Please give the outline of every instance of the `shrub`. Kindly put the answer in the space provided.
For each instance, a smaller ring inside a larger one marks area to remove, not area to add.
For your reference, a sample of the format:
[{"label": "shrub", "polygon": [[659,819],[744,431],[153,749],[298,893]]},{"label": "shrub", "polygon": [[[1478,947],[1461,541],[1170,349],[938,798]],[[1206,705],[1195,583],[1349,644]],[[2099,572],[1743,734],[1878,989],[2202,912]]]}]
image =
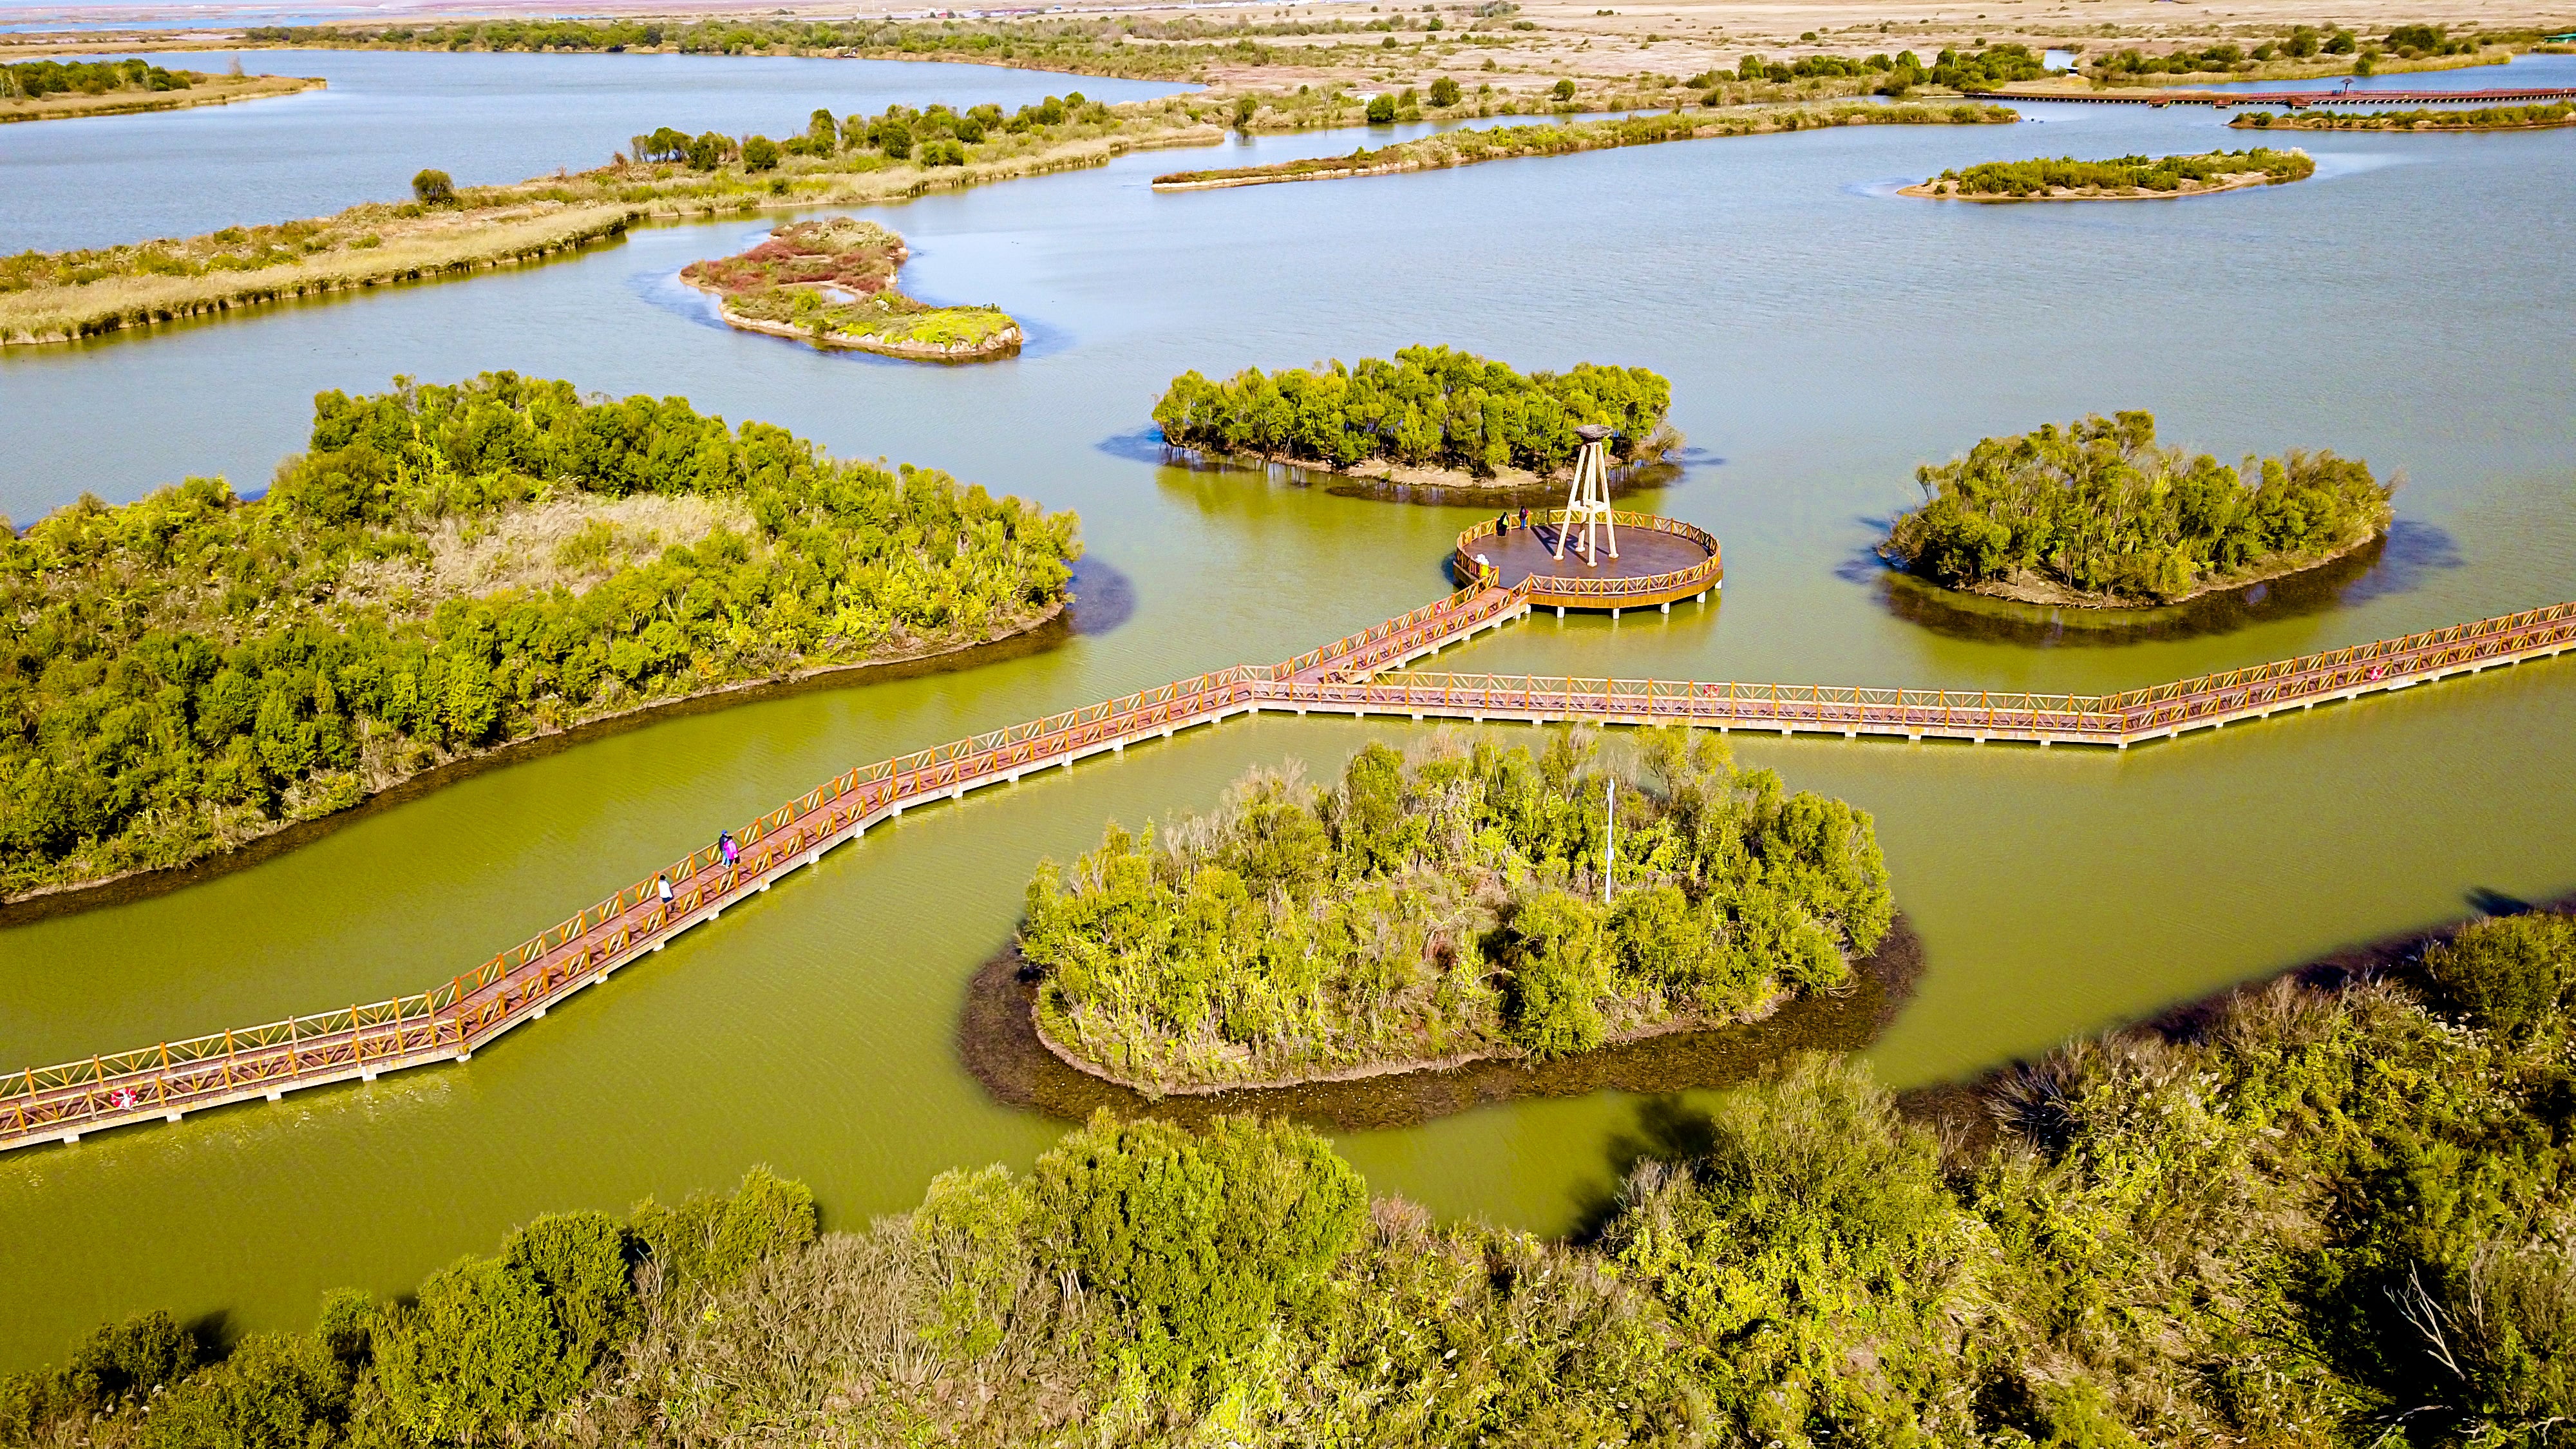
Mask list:
[{"label": "shrub", "polygon": [[1389,94],[1379,94],[1371,99],[1366,108],[1366,120],[1372,125],[1386,125],[1394,123],[1397,116],[1397,103],[1395,97]]},{"label": "shrub", "polygon": [[1253,1349],[1278,1314],[1301,1315],[1314,1310],[1333,1267],[1356,1240],[1367,1208],[1364,1182],[1318,1135],[1294,1125],[1220,1116],[1202,1136],[1154,1119],[1119,1123],[1104,1112],[1037,1161],[1034,1193],[1054,1258],[1092,1290],[1109,1295],[1125,1315],[1114,1357],[1134,1364],[1158,1384],[1185,1389],[1201,1374]]},{"label": "shrub", "polygon": [[1353,756],[1336,791],[1314,792],[1290,777],[1258,770],[1236,785],[1217,812],[1140,839],[1111,826],[1100,849],[1069,866],[1043,865],[1031,885],[1018,949],[1042,974],[1037,1011],[1049,1038],[1077,1057],[1150,1084],[1256,1082],[1370,1063],[1520,1051],[1543,1059],[1591,1049],[1616,1032],[1737,1017],[1785,995],[1838,989],[1847,977],[1846,953],[1873,950],[1892,922],[1885,869],[1868,815],[1810,794],[1788,795],[1768,771],[1738,771],[1714,736],[1648,732],[1645,780],[1621,789],[1618,905],[1599,904],[1606,774],[1572,735],[1556,735],[1544,755],[1439,737],[1410,760],[1375,742]]},{"label": "shrub", "polygon": [[2375,482],[2366,463],[2321,451],[2246,461],[2245,472],[2156,444],[2152,414],[2126,411],[2109,420],[2097,416],[2015,437],[1982,439],[1962,460],[1916,470],[1928,501],[1899,517],[1880,550],[1890,560],[1947,586],[1969,588],[2029,576],[2060,587],[2121,598],[2172,598],[2280,558],[2349,547],[2388,527],[2390,488]]},{"label": "shrub", "polygon": [[415,1439],[429,1443],[476,1442],[524,1420],[570,1393],[578,1384],[545,1289],[504,1259],[468,1257],[426,1279],[414,1305],[393,1305],[384,1310],[371,1335],[379,1382],[396,1420]]},{"label": "shrub", "polygon": [[734,1193],[724,1196],[697,1192],[676,1206],[664,1207],[647,1199],[631,1215],[632,1228],[661,1270],[665,1293],[692,1294],[712,1292],[733,1282],[764,1258],[813,1240],[819,1227],[812,1193],[802,1184],[779,1177],[763,1166],[749,1170]]},{"label": "shrub", "polygon": [[2519,1037],[2558,1015],[2576,989],[2576,918],[2551,914],[2528,914],[2477,921],[2426,952],[2425,969],[2447,1001],[2476,1026]]},{"label": "shrub", "polygon": [[454,189],[451,177],[444,170],[424,169],[415,174],[411,184],[415,198],[425,205],[443,205],[454,201]]},{"label": "shrub", "polygon": [[1434,107],[1446,109],[1458,105],[1463,97],[1458,81],[1446,76],[1434,79],[1429,91],[1430,101]]},{"label": "shrub", "polygon": [[1371,358],[1349,367],[1336,360],[1319,373],[1294,368],[1267,375],[1251,368],[1219,384],[1192,370],[1175,379],[1152,413],[1168,444],[1225,454],[1283,456],[1344,468],[1367,458],[1455,468],[1487,476],[1510,466],[1546,473],[1570,462],[1578,445],[1575,427],[1599,421],[1620,430],[1612,452],[1623,461],[1657,455],[1672,442],[1664,423],[1671,401],[1668,381],[1649,370],[1579,364],[1565,373],[1520,374],[1509,366],[1448,348],[1416,346],[1399,350],[1392,362]]},{"label": "shrub", "polygon": [[351,1366],[318,1336],[263,1334],[247,1337],[221,1362],[189,1378],[156,1401],[141,1440],[146,1449],[296,1449],[330,1442],[351,1409],[354,1378]]},{"label": "shrub", "polygon": [[753,135],[745,139],[741,146],[741,155],[746,172],[763,172],[773,170],[778,166],[781,155],[779,145],[763,135]]},{"label": "shrub", "polygon": [[1575,82],[1570,78],[1561,78],[1553,86],[1550,91],[1551,98],[1560,103],[1571,102],[1575,97],[1577,89]]}]

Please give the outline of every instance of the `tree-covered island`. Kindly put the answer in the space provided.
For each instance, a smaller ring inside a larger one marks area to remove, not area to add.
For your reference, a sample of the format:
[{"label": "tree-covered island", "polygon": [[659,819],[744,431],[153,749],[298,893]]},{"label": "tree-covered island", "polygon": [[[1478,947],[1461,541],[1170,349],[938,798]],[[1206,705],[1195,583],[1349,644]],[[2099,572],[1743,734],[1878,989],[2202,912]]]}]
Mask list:
[{"label": "tree-covered island", "polygon": [[1579,363],[1564,373],[1530,373],[1442,345],[1399,348],[1394,360],[1373,359],[1265,374],[1255,367],[1216,383],[1193,370],[1176,377],[1152,413],[1166,445],[1216,457],[1289,463],[1411,484],[1478,487],[1522,486],[1566,467],[1580,446],[1575,428],[1601,422],[1619,431],[1611,453],[1618,464],[1651,463],[1682,443],[1668,422],[1670,383],[1651,370]]},{"label": "tree-covered island", "polygon": [[36,60],[0,65],[0,123],[166,111],[292,94],[326,86],[324,79],[240,74],[219,75],[189,70],[171,70],[139,57],[113,60]]},{"label": "tree-covered island", "polygon": [[1855,125],[1968,125],[2016,123],[2019,114],[2008,106],[1968,103],[1941,105],[1852,103],[1828,107],[1771,108],[1730,111],[1675,111],[1668,114],[1487,128],[1464,128],[1336,157],[1329,156],[1243,167],[1180,171],[1155,177],[1156,190],[1181,191],[1392,174],[1675,141],[1783,133]]},{"label": "tree-covered island", "polygon": [[1978,201],[2068,201],[2171,198],[2304,180],[2314,175],[2315,163],[2305,152],[2256,149],[2152,158],[2136,155],[2091,162],[2070,157],[2012,162],[1992,162],[1946,171],[1920,184],[1901,188],[1900,195]]},{"label": "tree-covered island", "polygon": [[2233,467],[2157,443],[2151,413],[2123,412],[1981,441],[1965,457],[1916,471],[1927,501],[1898,517],[1878,551],[1891,562],[1943,586],[2032,603],[2118,608],[2165,604],[2318,566],[2371,543],[2390,527],[2392,485],[2378,484],[2365,461],[2299,450]]},{"label": "tree-covered island", "polygon": [[900,236],[874,223],[845,217],[785,224],[752,249],[732,257],[689,264],[679,275],[687,284],[717,295],[723,320],[740,328],[807,340],[819,347],[844,347],[900,357],[948,362],[985,360],[1015,354],[1025,337],[1016,321],[994,306],[935,307],[902,293],[893,281],[908,252]]},{"label": "tree-covered island", "polygon": [[121,507],[85,498],[0,541],[0,896],[194,862],[491,747],[735,686],[962,649],[1032,628],[1064,605],[1077,521],[928,471],[835,460],[780,428],[701,415],[680,398],[583,399],[570,384],[492,372],[451,387],[409,383],[377,396],[319,395],[308,452],[285,460],[265,498],[241,500],[222,479],[192,479]]},{"label": "tree-covered island", "polygon": [[1603,878],[1613,771],[1588,736],[1558,733],[1542,753],[1437,735],[1409,758],[1381,742],[1363,748],[1330,790],[1304,785],[1294,773],[1252,772],[1214,812],[1136,836],[1111,825],[1100,848],[1068,866],[1044,863],[1032,883],[1017,949],[1040,976],[1035,1007],[1042,1038],[1077,1067],[1155,1095],[1376,1075],[1494,1057],[1558,1058],[1629,1038],[1757,1020],[1798,994],[1836,991],[1893,922],[1888,879],[1870,816],[1839,801],[1787,789],[1769,770],[1738,770],[1717,736],[1662,729],[1641,735],[1643,770],[1617,793],[1615,875]]}]

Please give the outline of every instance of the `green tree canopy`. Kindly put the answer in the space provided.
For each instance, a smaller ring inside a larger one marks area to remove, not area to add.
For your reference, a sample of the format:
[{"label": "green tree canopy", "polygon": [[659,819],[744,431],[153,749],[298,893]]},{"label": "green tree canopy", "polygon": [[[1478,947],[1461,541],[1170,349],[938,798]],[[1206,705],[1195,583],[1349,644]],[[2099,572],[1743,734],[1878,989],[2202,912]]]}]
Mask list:
[{"label": "green tree canopy", "polygon": [[1600,422],[1620,431],[1613,451],[1623,459],[1649,454],[1669,445],[1670,384],[1649,370],[1578,364],[1565,373],[1520,374],[1507,365],[1443,346],[1417,346],[1399,350],[1392,362],[1374,359],[1266,374],[1253,368],[1216,383],[1193,371],[1176,378],[1154,410],[1155,421],[1171,445],[1223,454],[1275,456],[1346,467],[1366,459],[1456,468],[1487,476],[1509,466],[1546,472],[1566,465],[1579,445],[1574,428]]},{"label": "green tree canopy", "polygon": [[1964,588],[2033,581],[2086,594],[2136,601],[2176,598],[2281,564],[2346,551],[2389,527],[2391,487],[2376,483],[2367,464],[2323,451],[2247,460],[2242,470],[2158,444],[2151,413],[2124,412],[2016,436],[1983,439],[1962,459],[1917,469],[1926,503],[1899,516],[1880,550],[1890,560],[1946,586]]},{"label": "green tree canopy", "polygon": [[1520,1051],[1543,1059],[1591,1049],[1615,1032],[1758,1015],[1790,996],[1842,986],[1851,956],[1874,949],[1893,919],[1885,869],[1868,814],[1810,793],[1788,794],[1770,771],[1738,771],[1715,736],[1648,735],[1643,780],[1622,790],[1615,903],[1601,903],[1609,766],[1571,735],[1558,735],[1543,754],[1445,738],[1409,760],[1382,743],[1360,750],[1332,791],[1259,770],[1235,786],[1217,812],[1136,837],[1112,825],[1099,850],[1067,866],[1045,863],[1031,884],[1019,950],[1043,972],[1038,1012],[1051,1039],[1115,1075],[1166,1087],[1304,1077],[1355,1065]]}]

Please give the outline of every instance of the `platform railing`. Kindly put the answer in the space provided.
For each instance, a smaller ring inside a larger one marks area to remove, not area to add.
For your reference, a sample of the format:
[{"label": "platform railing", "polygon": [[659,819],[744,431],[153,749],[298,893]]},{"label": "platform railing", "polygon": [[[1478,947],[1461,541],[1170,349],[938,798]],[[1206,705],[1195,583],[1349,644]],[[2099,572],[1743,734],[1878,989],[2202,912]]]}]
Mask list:
[{"label": "platform railing", "polygon": [[734,863],[706,847],[424,992],[39,1068],[0,1080],[0,1150],[255,1097],[469,1055],[481,1045],[634,960],[904,809],[1228,716],[1271,707],[1464,718],[1691,723],[1721,728],[2126,745],[2278,711],[2379,692],[2576,649],[2576,602],[2104,696],[1843,686],[1380,671],[1528,612],[1528,589],[1471,588],[1276,666],[1234,666],[851,769],[742,827]]},{"label": "platform railing", "polygon": [[[1583,598],[1613,602],[1625,598],[1653,599],[1678,593],[1696,592],[1714,584],[1723,572],[1721,543],[1712,533],[1680,520],[1657,515],[1614,510],[1610,519],[1617,528],[1638,532],[1656,532],[1688,539],[1708,551],[1705,560],[1682,569],[1625,578],[1538,574],[1530,577],[1523,585],[1531,594],[1548,598]],[[1480,567],[1475,558],[1475,544],[1501,535],[1494,520],[1480,520],[1459,534],[1453,553],[1453,577],[1475,578]],[[1559,507],[1542,515],[1538,522],[1562,529],[1568,526],[1569,512]]]}]

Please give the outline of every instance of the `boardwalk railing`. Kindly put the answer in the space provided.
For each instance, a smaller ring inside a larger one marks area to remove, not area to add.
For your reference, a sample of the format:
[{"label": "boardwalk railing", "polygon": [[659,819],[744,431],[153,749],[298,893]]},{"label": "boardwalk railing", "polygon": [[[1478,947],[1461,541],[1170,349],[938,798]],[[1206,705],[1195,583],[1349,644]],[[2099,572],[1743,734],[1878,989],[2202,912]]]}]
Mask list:
[{"label": "boardwalk railing", "polygon": [[2240,106],[2283,106],[2293,108],[2324,105],[2384,106],[2443,104],[2476,105],[2549,101],[2576,98],[2576,87],[2524,87],[2460,91],[2430,90],[2316,90],[2260,92],[2229,92],[2199,89],[2073,92],[1966,91],[1967,99],[2003,102],[2065,102],[2099,104],[2207,105],[2222,109]]},{"label": "boardwalk railing", "polygon": [[1263,709],[1453,718],[1687,723],[1725,728],[2122,746],[2576,649],[2576,602],[2102,697],[1838,686],[1385,672],[1530,612],[1527,589],[1473,588],[1279,665],[1233,667],[855,768],[741,828],[736,862],[702,849],[426,992],[26,1071],[0,1082],[0,1151],[122,1125],[426,1063],[467,1059],[476,1048],[616,970],[905,809],[1199,725]]}]

